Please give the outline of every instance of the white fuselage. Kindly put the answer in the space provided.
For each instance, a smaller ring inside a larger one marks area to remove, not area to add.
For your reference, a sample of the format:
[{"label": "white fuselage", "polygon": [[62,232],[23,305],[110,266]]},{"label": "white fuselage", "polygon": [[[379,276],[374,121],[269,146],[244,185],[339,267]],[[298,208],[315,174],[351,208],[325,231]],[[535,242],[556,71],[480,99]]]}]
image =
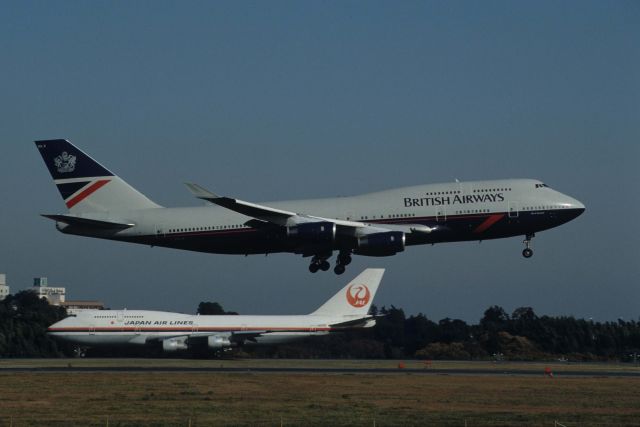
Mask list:
[{"label": "white fuselage", "polygon": [[[470,240],[481,240],[529,234],[557,226],[574,218],[584,211],[584,205],[575,199],[552,189],[536,180],[523,179],[459,182],[413,186],[348,197],[262,203],[273,208],[337,220],[356,221],[391,230],[397,229],[407,233],[407,245]],[[99,220],[130,223],[136,226],[114,232],[106,232],[58,223],[58,228],[64,232],[152,245],[215,253],[246,254],[277,252],[301,252],[296,245],[249,224],[252,218],[219,206],[211,205],[198,207],[120,210],[87,214],[83,216]],[[411,233],[407,227],[415,225],[440,228],[438,233]]]},{"label": "white fuselage", "polygon": [[157,311],[135,310],[96,310],[83,312],[76,316],[68,317],[50,327],[47,332],[52,336],[78,344],[91,346],[104,345],[146,344],[153,341],[161,341],[169,338],[186,336],[193,338],[214,336],[225,338],[234,333],[249,334],[254,333],[263,335],[255,337],[255,343],[264,344],[274,344],[315,335],[322,335],[334,330],[330,325],[363,316],[270,315],[194,315]]}]

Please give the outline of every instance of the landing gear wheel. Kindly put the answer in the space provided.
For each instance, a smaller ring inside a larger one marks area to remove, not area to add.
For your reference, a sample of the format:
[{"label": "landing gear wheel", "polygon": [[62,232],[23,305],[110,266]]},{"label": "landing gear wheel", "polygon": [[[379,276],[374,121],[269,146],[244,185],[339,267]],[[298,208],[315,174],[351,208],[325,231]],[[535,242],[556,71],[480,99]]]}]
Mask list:
[{"label": "landing gear wheel", "polygon": [[340,264],[339,264],[335,266],[334,271],[336,275],[340,275],[344,273],[346,269],[344,265]]},{"label": "landing gear wheel", "polygon": [[349,251],[343,251],[342,253],[341,251],[337,258],[337,267],[338,265],[343,267],[341,271],[341,273],[337,273],[337,274],[341,274],[344,272],[344,268],[352,262],[352,258]]},{"label": "landing gear wheel", "polygon": [[533,253],[533,251],[530,247],[531,243],[531,241],[535,235],[534,233],[530,233],[532,234],[527,234],[524,241],[522,242],[525,244],[525,248],[522,252],[523,257],[528,258],[532,257]]},{"label": "landing gear wheel", "polygon": [[315,263],[311,263],[309,266],[309,271],[312,273],[316,273],[318,271],[319,267],[319,265]]},{"label": "landing gear wheel", "polygon": [[325,271],[329,270],[330,266],[330,263],[328,261],[324,260],[323,260],[320,264],[319,268],[323,271]]}]

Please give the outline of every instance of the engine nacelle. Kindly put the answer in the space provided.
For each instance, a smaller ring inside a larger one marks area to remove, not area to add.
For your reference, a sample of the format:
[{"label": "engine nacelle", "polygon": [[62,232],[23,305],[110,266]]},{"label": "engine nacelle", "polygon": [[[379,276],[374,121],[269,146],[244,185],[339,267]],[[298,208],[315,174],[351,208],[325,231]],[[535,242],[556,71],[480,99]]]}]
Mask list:
[{"label": "engine nacelle", "polygon": [[336,233],[336,224],[328,221],[323,221],[319,222],[303,223],[291,227],[287,227],[287,237],[291,237],[312,242],[332,243],[335,239]]},{"label": "engine nacelle", "polygon": [[175,338],[166,339],[162,341],[162,345],[163,351],[170,352],[175,352],[181,350],[188,350],[188,342],[187,344],[188,338],[186,337],[179,337]]},{"label": "engine nacelle", "polygon": [[404,251],[406,238],[405,233],[398,231],[389,231],[391,232],[372,233],[359,238],[358,241],[358,247],[354,252],[357,254],[369,256],[389,256]]},{"label": "engine nacelle", "polygon": [[231,341],[227,338],[229,337],[215,336],[209,336],[207,340],[207,344],[209,348],[216,349],[221,349],[227,347],[231,347],[235,345]]}]

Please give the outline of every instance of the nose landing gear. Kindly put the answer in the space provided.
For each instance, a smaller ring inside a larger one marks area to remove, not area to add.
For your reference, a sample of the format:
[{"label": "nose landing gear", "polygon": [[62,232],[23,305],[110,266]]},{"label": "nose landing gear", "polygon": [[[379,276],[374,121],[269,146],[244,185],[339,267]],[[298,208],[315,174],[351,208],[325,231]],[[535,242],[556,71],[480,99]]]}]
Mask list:
[{"label": "nose landing gear", "polygon": [[532,238],[536,236],[533,232],[532,234],[527,234],[524,241],[522,242],[525,244],[525,248],[522,252],[523,257],[528,258],[532,257],[533,253],[533,251],[530,247]]}]

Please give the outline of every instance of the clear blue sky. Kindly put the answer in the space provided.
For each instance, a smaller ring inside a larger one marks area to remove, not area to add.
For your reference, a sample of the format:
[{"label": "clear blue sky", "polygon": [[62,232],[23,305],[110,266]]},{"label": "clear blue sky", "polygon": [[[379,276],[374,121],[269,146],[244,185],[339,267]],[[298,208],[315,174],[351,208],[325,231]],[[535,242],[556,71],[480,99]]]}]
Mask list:
[{"label": "clear blue sky", "polygon": [[[477,321],[488,306],[498,303],[509,312],[518,306],[532,306],[538,314],[569,315],[605,320],[639,318],[640,114],[640,2],[344,2],[17,2],[1,2],[0,27],[1,86],[0,119],[2,136],[0,272],[6,272],[13,290],[29,287],[33,276],[48,276],[50,283],[65,285],[71,299],[103,299],[109,306],[193,312],[201,300],[219,301],[226,308],[248,314],[303,313],[311,311],[364,267],[386,267],[388,271],[376,301],[378,305],[394,305],[436,319],[448,317]],[[571,224],[539,234],[534,241],[535,257],[526,261],[521,256],[521,238],[415,247],[391,259],[358,257],[343,276],[307,273],[307,260],[290,254],[244,257],[202,254],[61,235],[40,213],[64,212],[64,206],[32,142],[48,138],[68,138],[157,202],[170,207],[198,204],[181,184],[192,180],[220,193],[255,201],[354,194],[392,187],[442,181],[520,177],[537,178],[587,204],[587,212]]]}]

